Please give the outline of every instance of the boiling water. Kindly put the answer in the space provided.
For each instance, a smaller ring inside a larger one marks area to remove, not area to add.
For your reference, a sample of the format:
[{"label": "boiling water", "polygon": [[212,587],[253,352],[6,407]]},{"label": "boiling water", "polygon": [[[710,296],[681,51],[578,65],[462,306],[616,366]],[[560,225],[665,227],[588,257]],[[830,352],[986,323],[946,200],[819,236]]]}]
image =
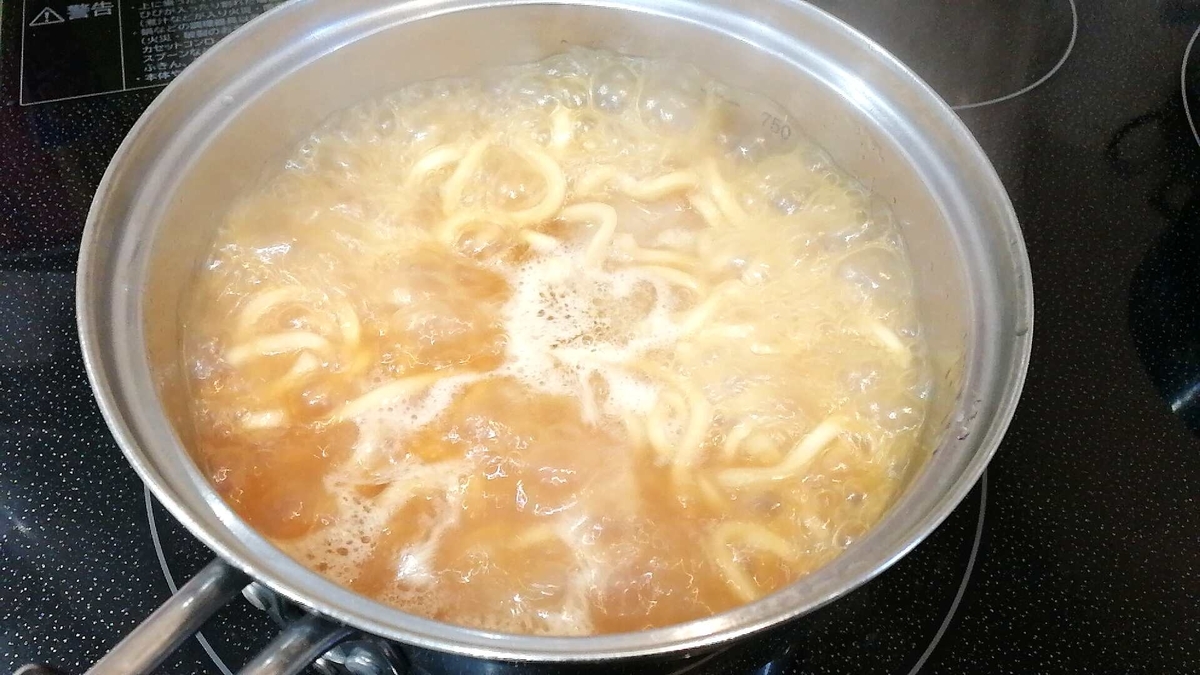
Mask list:
[{"label": "boiling water", "polygon": [[799,133],[794,120],[768,102],[710,81],[686,66],[579,51],[474,78],[424,83],[344,111],[310,136],[278,170],[231,209],[184,314],[184,350],[194,402],[195,456],[221,494],[249,523],[298,560],[351,589],[414,613],[467,626],[518,633],[572,635],[637,630],[712,615],[777,590],[830,561],[881,517],[914,460],[929,391],[908,263],[886,210]]}]

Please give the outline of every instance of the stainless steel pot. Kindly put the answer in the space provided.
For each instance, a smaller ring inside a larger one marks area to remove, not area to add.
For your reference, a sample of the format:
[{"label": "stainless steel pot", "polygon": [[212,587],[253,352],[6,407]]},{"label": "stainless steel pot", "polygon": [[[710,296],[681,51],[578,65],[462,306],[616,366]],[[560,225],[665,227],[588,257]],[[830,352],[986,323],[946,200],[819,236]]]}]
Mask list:
[{"label": "stainless steel pot", "polygon": [[[171,512],[226,562],[216,562],[93,671],[129,673],[146,669],[248,581],[242,572],[332,621],[418,647],[476,657],[541,661],[590,661],[693,652],[763,629],[825,604],[880,573],[930,533],[964,497],[998,446],[1018,400],[1031,345],[1032,291],[1028,260],[1012,207],[988,160],[953,112],[907,68],[855,30],[812,7],[787,0],[417,0],[296,0],[272,11],[228,37],[184,72],[149,107],[120,147],[97,192],[84,233],[78,271],[78,323],[88,373],[104,416],[130,463]],[[237,192],[331,112],[417,80],[468,72],[489,65],[530,61],[560,51],[566,43],[690,61],[723,81],[770,97],[793,114],[791,120],[890,205],[900,224],[916,269],[921,314],[939,376],[927,439],[933,453],[882,522],[834,563],[760,601],[706,619],[635,633],[578,638],[511,636],[472,630],[412,616],[354,594],[298,564],[252,530],[216,495],[187,454],[186,396],[178,357],[177,310],[182,292],[207,252],[214,226]],[[314,617],[282,638],[292,651],[260,658],[263,663],[299,662],[346,632]]]}]

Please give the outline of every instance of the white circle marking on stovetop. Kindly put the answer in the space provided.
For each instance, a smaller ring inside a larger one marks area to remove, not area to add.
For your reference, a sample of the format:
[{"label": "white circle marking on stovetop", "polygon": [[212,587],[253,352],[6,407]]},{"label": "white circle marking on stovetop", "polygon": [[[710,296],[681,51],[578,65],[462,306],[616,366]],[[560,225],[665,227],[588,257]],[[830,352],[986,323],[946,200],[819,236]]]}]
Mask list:
[{"label": "white circle marking on stovetop", "polygon": [[957,592],[947,613],[933,639],[911,670],[908,675],[916,675],[924,665],[932,654],[947,630],[964,595],[976,562],[986,515],[987,483],[987,470],[980,477],[980,499],[979,512],[974,539],[965,570]]},{"label": "white circle marking on stovetop", "polygon": [[983,101],[951,106],[953,110],[959,111],[982,107],[1010,100],[1027,93],[1040,86],[1052,77],[1065,64],[1073,50],[1077,38],[1079,21],[1075,0],[1067,0],[1070,8],[1072,21],[1071,34],[1067,47],[1063,54],[1053,67],[1040,78],[1031,84],[1007,95]]},{"label": "white circle marking on stovetop", "polygon": [[[153,502],[151,493],[148,487],[144,486],[145,503],[152,540],[159,563],[171,594],[177,593],[177,586],[168,565],[157,529],[156,522],[153,512]],[[213,661],[219,671],[224,675],[234,675],[217,654],[209,642],[201,632],[197,631],[195,636],[204,650]]]},{"label": "white circle marking on stovetop", "polygon": [[1180,78],[1183,107],[1187,120],[1197,144],[1200,145],[1200,131],[1198,131],[1196,124],[1191,112],[1188,98],[1187,83],[1186,77],[1191,52],[1200,34],[1200,27],[1198,27],[1191,37],[1184,52]]}]

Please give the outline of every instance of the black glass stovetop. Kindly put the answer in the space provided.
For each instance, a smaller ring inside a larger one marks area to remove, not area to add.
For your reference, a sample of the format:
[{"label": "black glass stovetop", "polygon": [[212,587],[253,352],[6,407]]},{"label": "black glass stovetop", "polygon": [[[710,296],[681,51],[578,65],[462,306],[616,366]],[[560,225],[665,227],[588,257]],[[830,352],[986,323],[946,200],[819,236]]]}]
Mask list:
[{"label": "black glass stovetop", "polygon": [[[1021,405],[1004,442],[984,477],[944,525],[893,568],[847,597],[687,672],[782,674],[819,673],[1200,673],[1200,351],[1200,0],[825,0],[819,4],[864,31],[913,67],[961,114],[997,167],[1022,223],[1033,267],[1037,314],[1032,362]],[[93,191],[122,137],[164,83],[211,43],[272,3],[264,0],[121,0],[81,3],[52,0],[0,0],[0,624],[0,674],[33,660],[81,673],[211,556],[150,498],[106,431],[87,384],[75,332],[73,283],[79,236]],[[240,599],[225,609],[161,669],[180,675],[233,672],[277,631],[266,615]]]}]

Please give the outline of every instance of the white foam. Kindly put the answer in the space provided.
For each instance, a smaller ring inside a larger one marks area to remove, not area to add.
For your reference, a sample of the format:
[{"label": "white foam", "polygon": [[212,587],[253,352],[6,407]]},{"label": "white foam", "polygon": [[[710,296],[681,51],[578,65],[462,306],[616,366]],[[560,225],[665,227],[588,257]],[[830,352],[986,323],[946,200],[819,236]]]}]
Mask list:
[{"label": "white foam", "polygon": [[[505,362],[497,374],[509,375],[534,391],[551,394],[581,396],[580,388],[595,372],[607,381],[610,390],[602,410],[607,415],[619,416],[624,413],[646,414],[658,396],[657,387],[632,375],[628,366],[653,351],[672,346],[682,333],[672,317],[675,293],[668,283],[651,272],[630,268],[615,270],[595,269],[584,264],[584,248],[576,247],[536,257],[517,268],[505,271],[513,293],[502,311],[503,326],[507,336]],[[653,299],[650,310],[641,316],[628,308],[638,288],[652,289]]]},{"label": "white foam", "polygon": [[439,509],[434,521],[427,529],[429,533],[416,543],[405,548],[400,555],[396,571],[396,577],[410,583],[426,585],[436,580],[436,569],[434,565],[434,557],[445,534],[457,525],[461,516],[461,492],[455,488],[447,491],[447,500],[443,507]]},{"label": "white foam", "polygon": [[[290,551],[342,583],[350,583],[374,550],[374,537],[385,531],[389,520],[410,500],[416,487],[446,495],[446,505],[421,529],[425,534],[398,554],[395,567],[397,584],[388,591],[387,602],[427,617],[452,611],[453,595],[437,590],[436,553],[443,537],[458,524],[460,508],[456,507],[461,476],[471,470],[470,459],[426,466],[401,451],[405,439],[441,418],[467,386],[490,377],[512,377],[534,392],[579,397],[581,384],[597,373],[607,382],[607,395],[598,404],[603,415],[619,419],[626,414],[646,415],[659,397],[659,385],[640,377],[627,366],[654,350],[672,346],[682,333],[673,319],[674,288],[651,272],[633,269],[599,270],[585,266],[583,245],[545,253],[517,267],[502,270],[513,291],[501,314],[507,339],[504,363],[491,373],[459,373],[434,382],[428,389],[384,400],[353,418],[359,429],[353,462],[329,478],[327,489],[339,499],[336,522],[307,538],[287,544]],[[458,620],[506,632],[581,635],[592,633],[589,594],[605,581],[605,567],[614,562],[597,547],[588,543],[572,528],[563,526],[558,533],[576,553],[576,568],[567,578],[561,610],[524,616],[498,613]],[[390,486],[375,499],[363,499],[354,488],[366,466],[372,480]],[[639,289],[650,302],[649,310],[627,311]],[[372,377],[377,387],[389,384],[386,377]]]},{"label": "white foam", "polygon": [[438,538],[457,523],[461,500],[461,477],[470,471],[470,463],[464,460],[425,464],[411,460],[388,465],[387,488],[380,494],[372,498],[363,497],[357,488],[362,482],[354,469],[345,467],[326,476],[325,489],[336,498],[336,514],[326,526],[306,536],[280,543],[290,555],[306,562],[341,584],[352,583],[375,550],[377,536],[386,531],[388,523],[417,493],[418,487],[445,495],[445,503],[425,529]]},{"label": "white foam", "polygon": [[[396,584],[391,585],[383,596],[384,601],[406,611],[427,616],[453,617],[455,622],[486,630],[519,634],[586,635],[595,632],[591,614],[591,597],[601,560],[597,559],[591,564],[585,562],[588,555],[576,550],[578,562],[563,579],[538,584],[538,589],[532,596],[516,590],[509,601],[497,606],[491,603],[481,606],[447,589],[447,584],[469,582],[468,576],[438,582],[437,571],[421,558],[429,543],[423,543],[408,549],[401,555]],[[531,604],[529,600],[542,599],[551,594],[559,598],[561,604],[553,609]],[[579,540],[565,527],[555,527],[556,531],[570,547]],[[426,541],[434,541],[442,535],[434,533]],[[485,568],[491,563],[485,561],[480,564]]]},{"label": "white foam", "polygon": [[659,396],[658,387],[644,380],[617,369],[613,369],[607,376],[609,387],[608,397],[604,403],[604,410],[606,414],[619,417],[626,411],[635,411],[641,414],[645,414],[653,407]]}]

